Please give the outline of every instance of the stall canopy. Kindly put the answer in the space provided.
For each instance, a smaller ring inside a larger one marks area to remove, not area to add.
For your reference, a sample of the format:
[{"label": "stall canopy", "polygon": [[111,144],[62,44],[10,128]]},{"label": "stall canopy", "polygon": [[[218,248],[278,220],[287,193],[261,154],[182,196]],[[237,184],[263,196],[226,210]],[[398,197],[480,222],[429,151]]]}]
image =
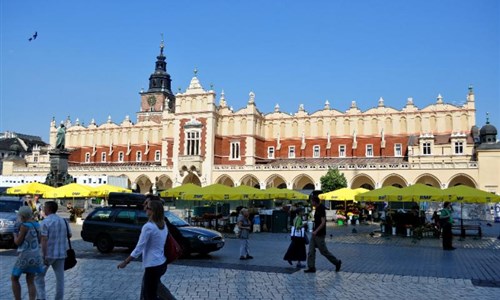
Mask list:
[{"label": "stall canopy", "polygon": [[180,186],[179,186],[166,190],[160,192],[160,197],[171,198],[175,198],[182,197],[183,194],[188,193],[196,193],[198,192],[203,188],[199,186],[191,183],[187,183]]},{"label": "stall canopy", "polygon": [[270,199],[268,193],[263,190],[258,189],[250,186],[245,185],[242,185],[232,188],[233,191],[237,193],[241,194],[241,199],[244,200],[261,200]]},{"label": "stall canopy", "polygon": [[91,196],[91,192],[94,191],[92,187],[75,183],[72,183],[56,188],[53,190],[43,193],[43,197],[48,199],[63,198],[86,198]]},{"label": "stall canopy", "polygon": [[184,200],[202,200],[210,201],[233,200],[241,200],[241,194],[234,191],[232,187],[220,184],[214,184],[201,188],[200,190],[193,192],[186,192],[180,197]]},{"label": "stall canopy", "polygon": [[453,202],[470,203],[487,203],[500,202],[500,196],[496,195],[492,193],[471,187],[463,185],[454,186],[443,190],[445,196],[445,200]]},{"label": "stall canopy", "polygon": [[30,182],[32,183],[28,183],[21,185],[9,188],[6,191],[7,194],[14,195],[25,195],[29,194],[34,195],[40,195],[44,194],[44,193],[55,189],[56,188],[41,183],[35,182]]},{"label": "stall canopy", "polygon": [[443,201],[445,197],[443,190],[430,186],[422,184],[416,184],[392,191],[387,193],[387,201],[415,202],[439,201]]},{"label": "stall canopy", "polygon": [[325,200],[344,201],[355,200],[355,196],[369,191],[368,189],[360,188],[353,189],[349,188],[343,188],[325,193],[318,195],[318,196],[321,200]]},{"label": "stall canopy", "polygon": [[296,200],[308,200],[308,195],[306,195],[297,191],[288,189],[282,189],[274,187],[272,188],[268,188],[264,190],[265,192],[269,194],[269,199],[277,199]]},{"label": "stall canopy", "polygon": [[117,186],[106,184],[104,184],[93,188],[90,194],[90,196],[97,197],[106,197],[108,196],[110,192],[130,193],[133,191],[132,190],[125,188]]},{"label": "stall canopy", "polygon": [[383,202],[388,201],[386,196],[390,193],[396,193],[396,192],[401,189],[393,186],[386,186],[381,188],[366,192],[367,193],[358,194],[355,196],[355,200],[357,201],[374,202]]}]

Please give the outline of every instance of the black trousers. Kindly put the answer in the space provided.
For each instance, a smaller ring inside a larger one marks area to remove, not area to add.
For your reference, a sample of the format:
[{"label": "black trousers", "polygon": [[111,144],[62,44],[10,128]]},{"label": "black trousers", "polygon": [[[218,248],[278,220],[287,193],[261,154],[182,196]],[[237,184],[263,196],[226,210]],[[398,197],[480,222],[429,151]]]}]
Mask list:
[{"label": "black trousers", "polygon": [[448,222],[447,222],[443,224],[442,225],[442,236],[443,240],[442,241],[443,245],[443,249],[448,249],[452,248],[452,224]]},{"label": "black trousers", "polygon": [[143,279],[142,288],[142,294],[145,300],[155,300],[159,299],[157,292],[161,277],[164,275],[167,269],[167,264],[166,262],[163,264],[158,266],[150,267],[145,268]]}]

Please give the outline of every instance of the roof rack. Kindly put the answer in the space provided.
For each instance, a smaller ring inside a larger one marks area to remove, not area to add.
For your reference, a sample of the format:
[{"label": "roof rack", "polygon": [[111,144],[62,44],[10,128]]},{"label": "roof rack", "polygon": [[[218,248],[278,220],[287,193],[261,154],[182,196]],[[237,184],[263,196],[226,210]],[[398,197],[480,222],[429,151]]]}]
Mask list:
[{"label": "roof rack", "polygon": [[146,195],[138,193],[128,193],[110,192],[108,198],[108,204],[114,206],[118,205],[135,206],[143,206],[143,204],[146,198]]}]

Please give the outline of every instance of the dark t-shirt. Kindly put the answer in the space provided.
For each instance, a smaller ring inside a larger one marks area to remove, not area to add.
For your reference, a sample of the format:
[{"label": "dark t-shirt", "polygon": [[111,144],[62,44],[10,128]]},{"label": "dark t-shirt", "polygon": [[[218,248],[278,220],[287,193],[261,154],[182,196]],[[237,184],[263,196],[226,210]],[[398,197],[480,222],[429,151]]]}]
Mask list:
[{"label": "dark t-shirt", "polygon": [[[314,221],[315,229],[320,225],[322,221],[322,220],[320,219],[325,218],[326,221],[326,209],[324,205],[322,204],[321,204],[316,207],[314,217]],[[326,236],[326,226],[325,226],[317,232],[316,236]]]}]

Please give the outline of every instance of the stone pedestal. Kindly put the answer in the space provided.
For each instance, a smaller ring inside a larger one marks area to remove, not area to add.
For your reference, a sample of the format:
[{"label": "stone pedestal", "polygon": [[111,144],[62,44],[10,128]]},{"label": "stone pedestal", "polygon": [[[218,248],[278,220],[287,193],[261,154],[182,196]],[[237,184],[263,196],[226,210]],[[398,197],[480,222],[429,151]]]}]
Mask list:
[{"label": "stone pedestal", "polygon": [[70,152],[64,149],[55,149],[49,152],[50,162],[50,171],[46,179],[46,184],[51,186],[56,187],[62,186],[72,182],[73,180],[72,176],[68,174],[68,159]]}]

